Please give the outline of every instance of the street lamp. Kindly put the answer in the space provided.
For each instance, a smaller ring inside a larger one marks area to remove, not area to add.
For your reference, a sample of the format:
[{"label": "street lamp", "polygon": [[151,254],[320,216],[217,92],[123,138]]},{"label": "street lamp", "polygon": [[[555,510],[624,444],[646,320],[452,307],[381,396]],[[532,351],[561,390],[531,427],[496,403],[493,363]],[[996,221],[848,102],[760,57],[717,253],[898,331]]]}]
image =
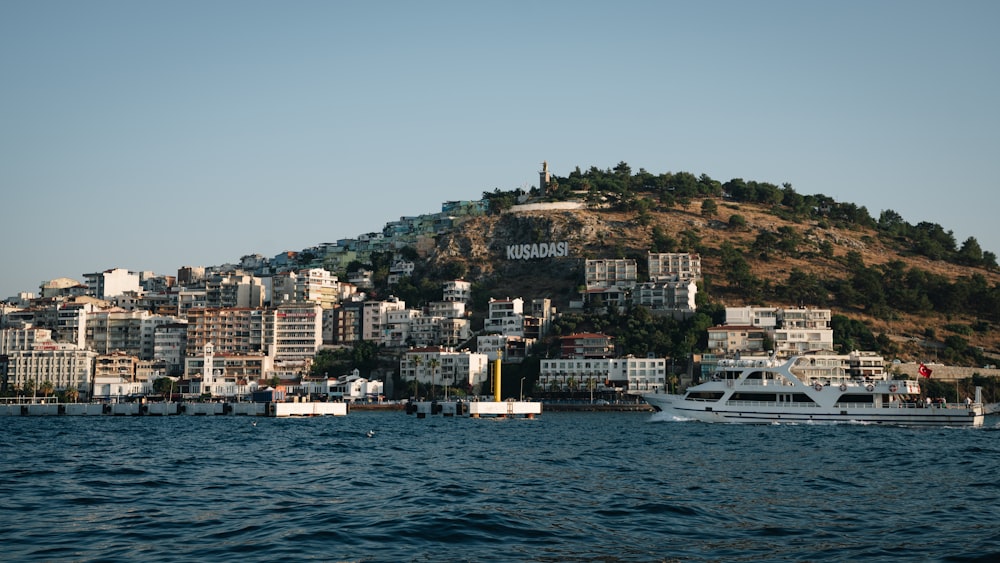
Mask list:
[{"label": "street lamp", "polygon": [[523,401],[523,386],[525,379],[525,377],[521,377],[523,378],[520,378],[520,401]]}]

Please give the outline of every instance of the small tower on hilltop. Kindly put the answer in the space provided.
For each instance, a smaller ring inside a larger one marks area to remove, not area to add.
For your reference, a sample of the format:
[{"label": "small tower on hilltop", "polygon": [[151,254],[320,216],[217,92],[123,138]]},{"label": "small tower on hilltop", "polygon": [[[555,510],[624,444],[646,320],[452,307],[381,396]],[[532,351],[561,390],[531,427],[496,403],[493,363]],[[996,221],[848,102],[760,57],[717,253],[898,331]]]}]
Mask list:
[{"label": "small tower on hilltop", "polygon": [[543,161],[542,165],[542,169],[539,173],[539,189],[542,194],[545,194],[548,188],[550,180],[550,175],[547,163],[547,161]]}]

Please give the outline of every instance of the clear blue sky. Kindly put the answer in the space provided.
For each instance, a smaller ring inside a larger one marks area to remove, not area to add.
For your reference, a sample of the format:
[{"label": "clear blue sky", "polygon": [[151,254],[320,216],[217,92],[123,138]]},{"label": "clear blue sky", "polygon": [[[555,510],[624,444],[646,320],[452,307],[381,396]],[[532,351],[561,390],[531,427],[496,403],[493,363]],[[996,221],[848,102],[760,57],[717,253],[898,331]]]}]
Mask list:
[{"label": "clear blue sky", "polygon": [[854,1],[558,2],[121,1],[3,0],[0,11],[0,298],[33,290],[44,280],[119,267],[174,275],[179,266],[223,264],[255,252],[267,256],[380,229],[390,219],[438,211],[441,201],[478,198],[485,191],[535,185],[542,159],[556,175],[567,175],[575,166],[609,168],[621,161],[656,174],[677,171],[791,184],[802,194],[821,194],[867,207],[873,216],[892,208],[910,222],[938,222],[961,242],[974,235],[984,249],[1000,253],[1000,229],[996,220],[1000,169],[1000,1]]}]

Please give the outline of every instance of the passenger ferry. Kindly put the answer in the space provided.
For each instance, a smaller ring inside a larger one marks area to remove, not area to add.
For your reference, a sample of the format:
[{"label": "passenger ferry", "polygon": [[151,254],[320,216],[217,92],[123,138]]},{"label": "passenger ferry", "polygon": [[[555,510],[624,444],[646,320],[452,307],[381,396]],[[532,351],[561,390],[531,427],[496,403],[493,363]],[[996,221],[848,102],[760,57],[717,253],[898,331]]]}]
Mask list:
[{"label": "passenger ferry", "polygon": [[895,378],[884,372],[881,356],[856,352],[848,355],[820,354],[803,355],[780,360],[772,356],[721,360],[710,379],[687,389],[685,394],[643,393],[644,400],[657,410],[679,418],[708,422],[751,423],[862,423],[907,426],[983,426],[985,413],[981,389],[976,387],[975,396],[959,403],[936,402],[921,398],[919,382]]}]

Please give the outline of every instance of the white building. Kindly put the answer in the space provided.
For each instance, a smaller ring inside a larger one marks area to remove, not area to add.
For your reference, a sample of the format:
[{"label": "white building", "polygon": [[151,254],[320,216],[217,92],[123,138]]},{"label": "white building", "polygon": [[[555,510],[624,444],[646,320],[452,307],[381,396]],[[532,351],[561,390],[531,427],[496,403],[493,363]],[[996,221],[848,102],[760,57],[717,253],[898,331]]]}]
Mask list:
[{"label": "white building", "polygon": [[23,390],[28,382],[37,393],[43,383],[51,383],[56,391],[72,388],[77,390],[81,399],[85,400],[89,398],[92,390],[94,369],[97,353],[90,350],[82,350],[70,344],[46,343],[37,343],[30,350],[15,350],[8,353],[9,366],[8,384]]},{"label": "white building", "polygon": [[726,325],[746,325],[765,329],[774,342],[774,351],[778,357],[784,357],[811,352],[833,349],[832,312],[828,309],[753,307],[726,307]]},{"label": "white building", "polygon": [[637,282],[638,278],[637,265],[635,259],[587,259],[585,263],[585,281],[587,289],[607,288],[616,287],[625,289],[633,287]]},{"label": "white building", "polygon": [[30,328],[16,328],[0,330],[0,355],[8,354],[17,351],[29,350],[40,344],[52,343],[52,331],[48,329],[28,327]]},{"label": "white building", "polygon": [[541,359],[538,386],[544,390],[602,390],[612,388],[625,388],[631,391],[642,391],[663,390],[666,383],[667,360],[663,358],[646,358],[624,357],[625,358],[563,359]]},{"label": "white building", "polygon": [[139,274],[118,268],[83,275],[90,295],[102,299],[107,299],[120,295],[125,292],[130,291],[137,293],[142,293]]},{"label": "white building", "polygon": [[446,385],[466,390],[487,381],[489,374],[488,369],[489,361],[486,354],[455,350],[450,348],[429,347],[411,349],[402,355],[400,361],[400,378],[405,381],[411,381],[415,379],[421,383],[442,386]]},{"label": "white building", "polygon": [[701,279],[701,261],[699,255],[687,253],[648,253],[648,260],[649,281],[697,281]]},{"label": "white building", "polygon": [[330,272],[321,268],[311,268],[313,269],[300,270],[294,280],[294,300],[304,302],[318,303],[324,309],[332,309],[340,300],[340,284],[338,278]]},{"label": "white building", "polygon": [[653,281],[640,284],[633,289],[633,299],[636,304],[655,310],[695,311],[696,307],[697,283],[692,280],[684,281]]},{"label": "white building", "polygon": [[398,311],[406,308],[405,302],[394,297],[390,297],[390,299],[385,301],[367,301],[362,304],[362,339],[369,341],[382,341],[386,329],[388,311]]},{"label": "white building", "polygon": [[524,336],[524,303],[522,298],[507,299],[499,300],[490,298],[488,316],[484,324],[484,332],[500,334],[507,336]]},{"label": "white building", "polygon": [[462,280],[453,280],[444,283],[443,297],[444,301],[463,302],[467,303],[471,301],[471,289],[472,285],[470,282]]},{"label": "white building", "polygon": [[276,362],[306,364],[310,362],[322,345],[322,307],[317,303],[285,303],[265,313],[264,333],[265,349],[270,350]]}]

